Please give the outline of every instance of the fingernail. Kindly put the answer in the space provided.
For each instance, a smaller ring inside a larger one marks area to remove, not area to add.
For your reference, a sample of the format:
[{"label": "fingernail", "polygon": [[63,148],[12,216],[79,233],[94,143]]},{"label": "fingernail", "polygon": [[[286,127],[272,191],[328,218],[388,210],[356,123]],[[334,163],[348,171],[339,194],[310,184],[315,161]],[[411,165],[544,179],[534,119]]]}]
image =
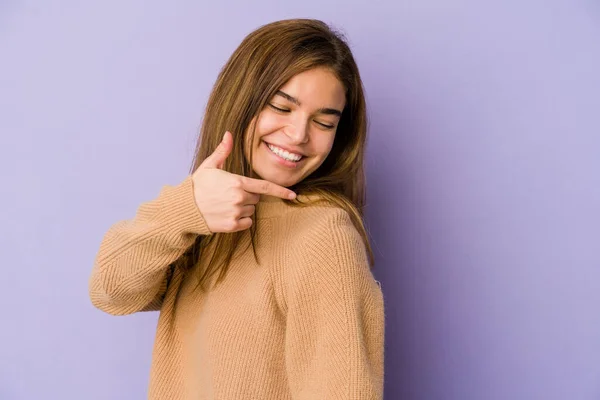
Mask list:
[{"label": "fingernail", "polygon": [[296,193],[293,192],[289,194],[288,197],[291,201],[292,200],[296,198]]}]

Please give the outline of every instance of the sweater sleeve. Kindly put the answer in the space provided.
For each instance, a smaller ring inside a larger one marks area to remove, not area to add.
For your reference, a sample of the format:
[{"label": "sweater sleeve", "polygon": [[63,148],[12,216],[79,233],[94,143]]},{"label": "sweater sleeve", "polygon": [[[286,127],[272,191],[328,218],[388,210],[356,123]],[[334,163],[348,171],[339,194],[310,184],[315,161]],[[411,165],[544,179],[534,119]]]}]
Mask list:
[{"label": "sweater sleeve", "polygon": [[380,286],[370,271],[364,245],[361,237],[345,211],[337,209],[332,215],[320,221],[308,237],[304,249],[295,256],[302,259],[286,272],[284,298],[286,313],[285,358],[287,374],[294,400],[315,399],[378,400],[383,398],[384,355],[384,300]]},{"label": "sweater sleeve", "polygon": [[111,226],[101,242],[94,264],[89,283],[89,293],[92,304],[99,309],[113,315],[125,315],[140,311],[159,310],[172,271],[171,264],[181,256],[193,243],[198,235],[207,235],[211,234],[195,202],[192,177],[188,175],[182,182],[175,186],[164,186],[156,199],[140,204],[133,219],[118,222]]}]

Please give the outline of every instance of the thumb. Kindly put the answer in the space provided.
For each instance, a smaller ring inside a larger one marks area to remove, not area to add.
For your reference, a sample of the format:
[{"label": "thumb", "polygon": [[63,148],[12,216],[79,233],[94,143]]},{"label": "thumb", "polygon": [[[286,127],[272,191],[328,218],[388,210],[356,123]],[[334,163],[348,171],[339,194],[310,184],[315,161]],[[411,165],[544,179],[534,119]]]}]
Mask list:
[{"label": "thumb", "polygon": [[213,168],[222,169],[225,161],[231,152],[233,145],[233,140],[232,135],[228,130],[224,136],[221,142],[210,156],[205,159],[200,168]]}]

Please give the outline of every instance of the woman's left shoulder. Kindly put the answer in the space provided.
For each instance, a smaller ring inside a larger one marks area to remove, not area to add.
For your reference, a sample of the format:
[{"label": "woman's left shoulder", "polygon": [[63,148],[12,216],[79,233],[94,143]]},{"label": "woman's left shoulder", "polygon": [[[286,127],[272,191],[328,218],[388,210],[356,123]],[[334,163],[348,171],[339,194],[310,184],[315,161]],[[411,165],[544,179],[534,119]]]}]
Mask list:
[{"label": "woman's left shoulder", "polygon": [[333,237],[352,236],[358,235],[358,231],[354,225],[349,214],[345,209],[325,203],[319,203],[297,208],[291,214],[297,233],[301,233],[303,236],[319,239],[332,239]]},{"label": "woman's left shoulder", "polygon": [[344,209],[333,205],[321,203],[298,208],[290,213],[289,225],[293,227],[293,237],[289,237],[287,247],[295,253],[301,253],[304,258],[315,262],[325,260],[333,262],[350,257],[356,261],[367,262],[367,255],[364,240],[354,224],[348,212]]}]

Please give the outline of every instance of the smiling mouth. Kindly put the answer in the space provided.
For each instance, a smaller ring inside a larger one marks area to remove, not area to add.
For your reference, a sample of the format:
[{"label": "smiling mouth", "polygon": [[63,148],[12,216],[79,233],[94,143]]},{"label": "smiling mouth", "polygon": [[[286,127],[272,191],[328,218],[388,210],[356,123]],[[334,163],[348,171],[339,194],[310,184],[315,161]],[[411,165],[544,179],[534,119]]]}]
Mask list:
[{"label": "smiling mouth", "polygon": [[273,145],[266,142],[265,143],[266,145],[272,153],[285,160],[291,162],[296,163],[304,159],[306,157],[305,156],[298,154],[290,153],[278,147]]}]

